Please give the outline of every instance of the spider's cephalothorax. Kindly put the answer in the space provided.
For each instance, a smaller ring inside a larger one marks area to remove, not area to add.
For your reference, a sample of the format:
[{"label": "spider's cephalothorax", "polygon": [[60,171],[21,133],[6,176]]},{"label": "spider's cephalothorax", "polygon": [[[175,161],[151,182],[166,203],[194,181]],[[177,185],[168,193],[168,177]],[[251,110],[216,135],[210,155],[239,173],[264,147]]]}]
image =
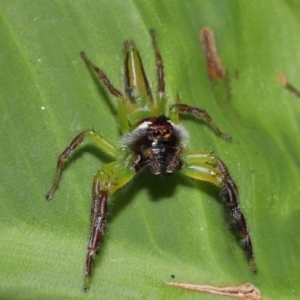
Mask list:
[{"label": "spider's cephalothorax", "polygon": [[251,240],[244,216],[238,205],[238,190],[224,163],[210,152],[197,150],[187,150],[189,135],[185,128],[180,124],[179,115],[183,113],[188,113],[205,119],[219,136],[229,141],[230,137],[222,133],[205,110],[189,106],[178,102],[166,109],[164,73],[162,58],[157,46],[154,31],[150,31],[155,52],[158,82],[158,93],[155,98],[152,93],[145,74],[140,57],[132,41],[125,41],[126,54],[125,61],[125,93],[123,94],[112,85],[104,72],[92,63],[85,54],[81,53],[82,58],[92,68],[111,94],[118,98],[118,117],[121,130],[123,134],[118,145],[111,141],[100,132],[93,129],[83,131],[73,139],[69,146],[65,149],[58,159],[54,183],[46,196],[47,201],[51,199],[57,187],[64,163],[68,160],[75,149],[87,138],[95,142],[100,148],[111,156],[114,161],[101,167],[95,174],[92,189],[92,202],[90,218],[92,228],[86,257],[85,290],[88,289],[94,257],[104,233],[107,220],[107,211],[108,199],[113,193],[131,180],[143,167],[147,167],[150,174],[166,176],[171,174],[175,171],[179,171],[188,176],[196,179],[210,182],[222,188],[222,199],[229,213],[230,222],[234,225],[239,236],[242,240],[250,265],[251,272],[256,272]]}]

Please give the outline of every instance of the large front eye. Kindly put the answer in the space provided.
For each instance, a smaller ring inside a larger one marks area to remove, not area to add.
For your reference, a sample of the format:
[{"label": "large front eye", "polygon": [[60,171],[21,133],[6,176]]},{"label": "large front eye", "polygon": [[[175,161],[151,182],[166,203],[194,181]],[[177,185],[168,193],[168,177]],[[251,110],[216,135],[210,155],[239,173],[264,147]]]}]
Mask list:
[{"label": "large front eye", "polygon": [[166,139],[170,137],[171,133],[172,132],[168,129],[164,131],[163,134],[163,138],[167,138]]},{"label": "large front eye", "polygon": [[158,130],[155,130],[155,132],[154,130],[152,134],[154,138],[160,138],[161,132]]}]

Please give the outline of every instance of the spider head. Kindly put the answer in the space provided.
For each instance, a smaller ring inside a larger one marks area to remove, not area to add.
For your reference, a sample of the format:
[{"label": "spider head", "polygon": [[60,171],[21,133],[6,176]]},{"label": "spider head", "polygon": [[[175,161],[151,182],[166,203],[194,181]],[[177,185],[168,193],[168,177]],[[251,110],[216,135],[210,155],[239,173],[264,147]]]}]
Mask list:
[{"label": "spider head", "polygon": [[180,146],[185,147],[187,143],[189,135],[183,126],[175,124],[167,117],[163,115],[157,117],[152,117],[146,118],[137,123],[132,131],[124,135],[121,139],[121,148],[128,148],[133,151],[139,153],[150,148],[176,147]]},{"label": "spider head", "polygon": [[188,138],[188,134],[183,126],[172,123],[168,117],[161,115],[162,116],[146,118],[137,123],[134,129],[130,132],[124,135],[121,140],[121,147],[126,148],[136,153],[138,157],[138,162],[135,166],[137,170],[138,170],[146,164],[149,171],[152,175],[163,175],[163,176],[172,174],[175,169],[179,168],[181,164],[178,160],[178,156],[182,149],[186,146]]},{"label": "spider head", "polygon": [[175,145],[177,141],[177,137],[175,135],[174,137],[173,127],[171,122],[168,117],[162,116],[160,116],[156,118],[150,118],[147,120],[148,124],[148,139],[152,141],[152,145],[150,146],[154,146],[157,145],[161,143],[170,143]]}]

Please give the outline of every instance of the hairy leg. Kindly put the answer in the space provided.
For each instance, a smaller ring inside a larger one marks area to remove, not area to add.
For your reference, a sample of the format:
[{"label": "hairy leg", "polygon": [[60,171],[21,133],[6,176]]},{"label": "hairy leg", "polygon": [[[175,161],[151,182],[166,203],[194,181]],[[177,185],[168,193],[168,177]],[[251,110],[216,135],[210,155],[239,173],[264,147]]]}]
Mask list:
[{"label": "hairy leg", "polygon": [[175,115],[175,119],[177,118],[177,114],[184,113],[189,113],[202,118],[206,120],[210,125],[213,129],[217,135],[221,137],[228,142],[232,140],[231,136],[228,135],[222,132],[216,125],[208,113],[203,109],[192,107],[188,105],[179,103],[170,106],[170,111],[172,115]]},{"label": "hairy leg", "polygon": [[51,200],[55,191],[58,187],[62,169],[64,165],[69,159],[78,146],[81,145],[86,138],[94,141],[102,150],[116,158],[117,154],[117,146],[113,143],[108,140],[105,136],[98,131],[93,129],[91,130],[85,130],[75,137],[69,145],[62,153],[59,157],[57,163],[56,173],[54,181],[52,186],[46,196],[46,200]]},{"label": "hairy leg", "polygon": [[222,183],[223,181],[223,186],[221,194],[223,201],[227,207],[229,214],[229,218],[230,222],[236,229],[241,239],[247,255],[249,261],[250,267],[251,272],[256,273],[256,267],[254,262],[254,258],[252,244],[245,218],[239,206],[238,201],[239,198],[238,189],[235,183],[231,177],[227,168],[221,160],[217,160],[217,167],[221,172],[223,176]]},{"label": "hairy leg", "polygon": [[164,73],[163,62],[159,49],[158,49],[156,40],[155,36],[155,32],[154,30],[150,30],[151,37],[152,39],[152,43],[155,51],[156,59],[157,74],[158,82],[158,95],[160,100],[162,100],[164,98],[165,90]]},{"label": "hairy leg", "polygon": [[85,281],[84,291],[89,290],[89,279],[91,275],[94,258],[99,246],[99,244],[104,234],[105,227],[107,222],[107,211],[108,199],[115,191],[123,186],[132,179],[135,174],[134,170],[130,168],[123,162],[116,161],[116,162],[111,163],[104,166],[98,171],[94,177],[92,188],[92,196],[93,200],[92,202],[90,219],[91,223],[91,232],[87,250],[86,262]]},{"label": "hairy leg", "polygon": [[86,63],[88,65],[93,69],[99,78],[108,89],[112,95],[116,96],[118,98],[124,98],[123,94],[118,90],[114,87],[104,72],[98,67],[91,62],[85,53],[86,52],[81,52],[80,54],[82,58]]},{"label": "hairy leg", "polygon": [[221,197],[229,213],[230,223],[234,225],[239,236],[242,239],[244,248],[250,265],[251,272],[255,273],[256,269],[254,259],[252,244],[245,218],[239,206],[238,202],[239,198],[237,186],[231,177],[227,168],[223,162],[208,152],[204,151],[188,151],[181,155],[182,161],[182,167],[181,172],[190,177],[200,180],[210,182],[222,188]]}]

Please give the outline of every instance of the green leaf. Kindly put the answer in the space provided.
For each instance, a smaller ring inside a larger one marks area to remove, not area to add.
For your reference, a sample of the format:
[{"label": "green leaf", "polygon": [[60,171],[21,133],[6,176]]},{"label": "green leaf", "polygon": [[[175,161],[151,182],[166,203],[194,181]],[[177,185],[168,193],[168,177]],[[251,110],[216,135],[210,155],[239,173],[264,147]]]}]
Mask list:
[{"label": "green leaf", "polygon": [[[25,299],[214,299],[218,296],[202,295],[169,287],[163,283],[172,281],[223,286],[250,282],[260,289],[264,299],[297,299],[300,285],[299,186],[300,149],[299,130],[300,101],[277,82],[277,74],[283,71],[296,86],[300,65],[299,47],[300,7],[296,0],[234,1],[125,1],[19,1],[1,0],[0,5],[0,135],[1,139],[0,158],[1,163],[0,210],[0,298]],[[123,43],[125,39],[133,39],[139,50],[152,87],[156,87],[154,55],[148,30],[156,28],[158,44],[164,60],[168,101],[173,104],[179,91],[183,103],[206,109],[220,128],[233,136],[233,143],[229,144],[217,137],[207,125],[191,118],[182,119],[191,136],[190,149],[212,149],[227,165],[240,190],[240,203],[250,229],[258,271],[257,275],[251,275],[244,254],[233,233],[226,228],[227,221],[226,210],[218,199],[219,189],[206,183],[191,181],[178,174],[165,178],[152,178],[144,171],[130,184],[112,197],[108,230],[94,267],[90,291],[86,294],[82,293],[86,249],[89,233],[90,189],[93,175],[101,165],[111,160],[90,143],[79,150],[64,171],[59,189],[50,203],[44,199],[53,179],[57,157],[76,134],[85,129],[95,127],[116,141],[120,138],[116,114],[116,101],[86,67],[78,53],[84,50],[93,62],[102,68],[116,87],[122,86]],[[199,38],[199,30],[206,25],[214,31],[218,50],[224,65],[230,74],[231,98],[225,101],[215,97],[206,72],[205,61]]]}]

